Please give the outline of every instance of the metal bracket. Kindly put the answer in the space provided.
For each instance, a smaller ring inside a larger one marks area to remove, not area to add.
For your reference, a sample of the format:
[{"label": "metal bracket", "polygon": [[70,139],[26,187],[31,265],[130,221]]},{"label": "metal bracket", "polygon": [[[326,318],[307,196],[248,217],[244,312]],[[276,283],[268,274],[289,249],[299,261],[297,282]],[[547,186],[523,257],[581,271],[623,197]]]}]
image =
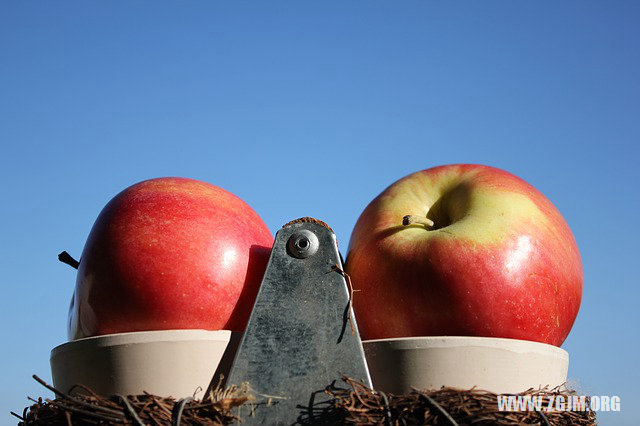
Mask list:
[{"label": "metal bracket", "polygon": [[313,424],[327,420],[325,411],[319,418],[323,405],[330,399],[323,391],[330,384],[345,374],[371,387],[371,382],[355,318],[351,315],[353,333],[350,324],[350,293],[344,276],[340,273],[342,265],[335,235],[328,227],[316,221],[303,221],[290,222],[277,233],[269,262],[245,332],[237,351],[227,382],[238,385],[247,382],[253,394],[273,402],[271,406],[257,406],[252,416],[242,415],[242,424],[267,424],[274,425]]}]

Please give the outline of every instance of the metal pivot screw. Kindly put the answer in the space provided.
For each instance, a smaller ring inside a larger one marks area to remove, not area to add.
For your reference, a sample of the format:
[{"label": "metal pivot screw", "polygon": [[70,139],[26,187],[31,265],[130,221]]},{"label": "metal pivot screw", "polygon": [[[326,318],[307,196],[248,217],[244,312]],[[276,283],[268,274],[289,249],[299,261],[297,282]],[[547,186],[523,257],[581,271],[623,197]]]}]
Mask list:
[{"label": "metal pivot screw", "polygon": [[303,229],[292,234],[287,243],[287,249],[290,255],[302,259],[312,256],[318,250],[319,244],[318,238],[313,232]]}]

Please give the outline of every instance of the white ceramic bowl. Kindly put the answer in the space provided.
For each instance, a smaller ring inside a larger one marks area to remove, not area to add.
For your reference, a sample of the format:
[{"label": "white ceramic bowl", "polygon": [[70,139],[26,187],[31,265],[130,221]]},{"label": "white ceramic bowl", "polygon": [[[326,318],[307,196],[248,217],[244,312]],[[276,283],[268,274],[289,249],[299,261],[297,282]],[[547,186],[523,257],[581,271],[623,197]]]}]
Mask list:
[{"label": "white ceramic bowl", "polygon": [[552,387],[566,383],[569,357],[567,352],[555,346],[534,342],[510,339],[475,337],[451,337],[447,336],[387,339],[364,341],[363,345],[373,384],[376,389],[393,393],[407,393],[414,387],[420,389],[437,389],[446,386],[468,389],[474,387],[498,393],[517,393],[528,389],[547,386]]},{"label": "white ceramic bowl", "polygon": [[228,343],[239,340],[237,334],[229,331],[181,330],[169,330],[165,331],[132,332],[85,338],[65,343],[52,349],[50,359],[54,387],[66,393],[76,384],[80,383],[103,395],[121,394],[126,395],[141,394],[145,391],[160,396],[172,396],[176,398],[191,396],[200,388],[202,393],[208,386],[220,364],[226,360],[226,369],[230,364],[228,360],[233,358],[234,345]]}]

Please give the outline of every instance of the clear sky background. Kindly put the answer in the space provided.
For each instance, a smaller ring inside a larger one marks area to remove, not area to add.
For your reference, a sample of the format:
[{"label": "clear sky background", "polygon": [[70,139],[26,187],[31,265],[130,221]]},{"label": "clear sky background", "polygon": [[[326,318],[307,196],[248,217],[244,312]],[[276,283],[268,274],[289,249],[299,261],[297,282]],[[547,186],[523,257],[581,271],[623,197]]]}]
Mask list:
[{"label": "clear sky background", "polygon": [[[622,396],[622,413],[600,416],[604,424],[632,424],[639,397],[639,266],[640,1],[556,1],[442,2],[438,1],[234,2],[90,1],[66,2],[1,1],[0,8],[0,175],[2,182],[0,221],[1,306],[0,423],[13,423],[8,410],[21,411],[30,396],[49,395],[30,378],[33,372],[50,381],[49,350],[66,340],[67,311],[76,273],[55,258],[64,249],[78,258],[94,219],[112,196],[137,181],[158,176],[185,176],[212,182],[240,196],[256,210],[274,233],[283,223],[306,214],[328,221],[345,251],[352,228],[364,206],[390,183],[412,172],[445,163],[470,162],[494,165],[520,176],[542,191],[562,212],[577,238],[585,269],[583,304],[572,332],[563,346],[571,354],[570,379],[583,393]],[[300,177],[297,165],[306,164],[306,175]]]}]

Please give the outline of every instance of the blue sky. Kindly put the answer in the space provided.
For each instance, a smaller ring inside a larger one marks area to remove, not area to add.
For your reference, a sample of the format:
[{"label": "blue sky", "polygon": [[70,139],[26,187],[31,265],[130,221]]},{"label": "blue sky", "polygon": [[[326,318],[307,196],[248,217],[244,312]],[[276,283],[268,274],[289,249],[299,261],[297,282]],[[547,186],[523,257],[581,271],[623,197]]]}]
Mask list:
[{"label": "blue sky", "polygon": [[[186,176],[211,182],[237,194],[255,208],[273,232],[292,218],[308,215],[328,221],[345,251],[352,227],[366,204],[390,183],[412,172],[445,163],[469,162],[493,165],[517,174],[541,190],[562,212],[578,240],[585,269],[584,301],[573,331],[563,347],[571,354],[571,382],[586,393],[622,396],[622,413],[600,416],[606,424],[632,424],[631,407],[637,403],[639,332],[638,246],[640,107],[640,3],[631,1],[606,2],[588,1],[543,2],[523,1],[453,2],[418,1],[392,2],[229,2],[97,1],[61,2],[3,1],[0,6],[0,176],[4,183],[0,213],[2,289],[0,412],[21,411],[30,396],[46,394],[30,377],[34,372],[49,381],[49,349],[65,341],[67,309],[75,280],[75,272],[55,259],[63,249],[78,257],[97,214],[112,196],[137,181],[158,176]],[[0,423],[13,421],[0,413]]]}]

